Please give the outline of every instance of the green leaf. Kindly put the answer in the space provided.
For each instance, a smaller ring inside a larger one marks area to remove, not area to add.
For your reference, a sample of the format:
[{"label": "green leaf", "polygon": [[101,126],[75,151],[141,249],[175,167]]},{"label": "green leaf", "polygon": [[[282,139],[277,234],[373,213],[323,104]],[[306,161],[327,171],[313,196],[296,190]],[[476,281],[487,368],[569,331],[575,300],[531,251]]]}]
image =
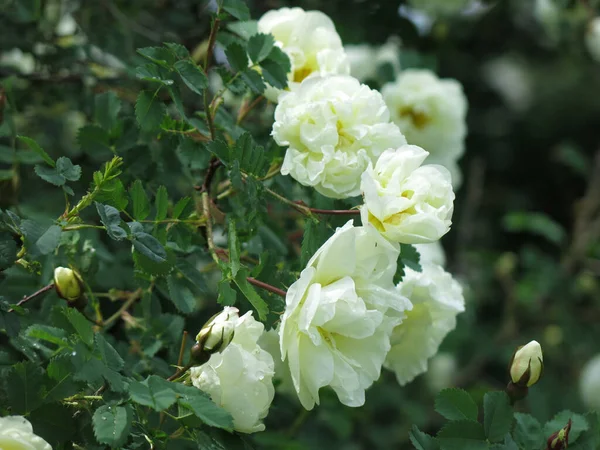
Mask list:
[{"label": "green leaf", "polygon": [[67,338],[67,334],[65,330],[58,328],[40,324],[35,324],[26,329],[26,335],[32,338],[46,341],[54,344],[62,348],[68,345]]},{"label": "green leaf", "polygon": [[104,337],[102,334],[98,333],[95,336],[95,352],[100,356],[100,360],[109,368],[116,371],[123,369],[124,365],[124,361],[117,351],[114,348]]},{"label": "green leaf", "polygon": [[226,28],[241,37],[242,39],[247,40],[252,36],[258,32],[258,22],[254,20],[249,20],[245,21],[242,21],[230,23],[226,25]]},{"label": "green leaf", "polygon": [[177,401],[177,396],[172,383],[155,375],[152,375],[142,382],[132,382],[129,386],[129,393],[132,401],[142,405],[150,407],[156,411],[162,411],[167,409]]},{"label": "green leaf", "polygon": [[157,46],[155,47],[146,47],[137,49],[137,53],[138,53],[149,60],[162,67],[169,69],[175,63],[177,58],[173,51],[169,49],[164,47]]},{"label": "green leaf", "polygon": [[95,197],[96,202],[106,204],[116,208],[119,211],[125,211],[126,208],[129,202],[125,188],[121,180],[116,178],[103,183],[99,193]]},{"label": "green leaf", "polygon": [[417,250],[413,245],[407,244],[400,244],[401,250],[400,257],[404,266],[408,267],[413,270],[420,273],[422,269],[420,263],[420,256]]},{"label": "green leaf", "polygon": [[189,60],[182,60],[177,62],[174,66],[177,71],[188,88],[201,96],[208,85],[208,79],[201,69]]},{"label": "green leaf", "polygon": [[155,263],[162,263],[167,261],[167,254],[164,248],[158,240],[148,233],[142,232],[134,234],[132,243],[134,248],[140,253],[148,258]]},{"label": "green leaf", "polygon": [[81,167],[78,165],[73,165],[70,159],[66,157],[60,157],[56,162],[56,169],[59,174],[63,176],[66,180],[73,181],[78,181],[81,176]]},{"label": "green leaf", "polygon": [[92,419],[94,434],[99,442],[110,446],[114,448],[121,448],[128,438],[132,423],[133,417],[133,412],[130,405],[123,406],[115,406],[103,405],[96,410]]},{"label": "green leaf", "polygon": [[249,68],[241,72],[241,77],[245,84],[257,94],[262,94],[266,88],[262,78],[259,73],[255,70]]},{"label": "green leaf", "polygon": [[155,205],[156,213],[155,220],[158,221],[164,220],[167,216],[168,208],[168,192],[165,186],[160,186],[157,191],[155,199]]},{"label": "green leaf", "polygon": [[5,232],[0,232],[0,271],[4,270],[13,265],[13,264],[17,259],[17,252],[18,254],[17,244],[13,238],[12,234]]},{"label": "green leaf", "polygon": [[188,51],[186,47],[180,44],[176,43],[169,43],[165,42],[167,43],[163,43],[165,47],[169,49],[177,58],[181,59],[185,59],[190,57],[189,51]]},{"label": "green leaf", "polygon": [[113,91],[108,91],[95,96],[94,121],[107,131],[113,130],[116,126],[118,122],[117,118],[121,107],[121,102],[118,96]]},{"label": "green leaf", "polygon": [[261,62],[260,66],[262,70],[262,74],[265,81],[274,87],[281,89],[287,88],[287,76],[291,69],[291,64],[287,55],[278,47],[273,47],[267,59]]},{"label": "green leaf", "polygon": [[237,236],[236,227],[236,222],[234,218],[228,215],[228,239],[229,257],[229,261],[232,275],[234,278],[237,274],[241,266],[240,261],[240,244]]},{"label": "green leaf", "polygon": [[45,181],[52,184],[56,186],[63,186],[66,182],[65,178],[54,168],[50,167],[38,165],[34,165],[34,170],[37,175]]},{"label": "green leaf", "polygon": [[543,432],[543,436],[549,436],[566,426],[570,418],[572,421],[572,426],[569,435],[569,444],[575,443],[575,442],[583,432],[589,429],[589,425],[584,415],[574,413],[568,410],[563,410],[555,415],[553,418],[544,425]]},{"label": "green leaf", "polygon": [[235,283],[242,293],[252,305],[258,314],[259,320],[263,321],[266,320],[269,310],[267,304],[262,297],[258,294],[254,288],[247,280],[248,272],[246,268],[241,268],[234,279]]},{"label": "green leaf", "polygon": [[16,136],[20,141],[25,143],[28,147],[39,155],[49,166],[54,167],[56,165],[54,161],[33,139],[23,136]]},{"label": "green leaf", "polygon": [[226,48],[225,52],[229,63],[233,71],[238,72],[242,71],[248,68],[249,63],[247,55],[245,49],[240,44],[236,43],[232,43]]},{"label": "green leaf", "polygon": [[94,332],[91,323],[80,312],[73,308],[66,307],[61,311],[71,325],[76,333],[87,346],[92,347],[94,344]]},{"label": "green leaf", "polygon": [[95,204],[102,223],[105,226],[107,233],[111,239],[120,240],[127,237],[127,232],[120,226],[121,222],[120,212],[116,208],[96,202]]},{"label": "green leaf", "polygon": [[146,81],[159,83],[164,86],[168,87],[173,85],[174,81],[172,78],[173,73],[165,69],[154,64],[145,64],[136,68],[136,77],[142,80]]},{"label": "green leaf", "polygon": [[185,314],[189,314],[196,309],[197,303],[195,296],[187,280],[177,274],[172,274],[167,277],[167,282],[169,293],[169,297],[178,310]]},{"label": "green leaf", "polygon": [[427,434],[419,430],[417,426],[413,425],[411,430],[409,436],[411,442],[417,450],[439,450],[440,446],[438,442],[434,437]]},{"label": "green leaf", "polygon": [[11,406],[11,414],[26,414],[37,408],[42,402],[42,398],[44,383],[44,372],[32,362],[26,362],[20,362],[12,366],[7,375],[5,381],[7,388],[7,406]]},{"label": "green leaf", "polygon": [[253,63],[258,63],[264,60],[270,53],[274,45],[274,39],[272,35],[259,33],[252,36],[248,41],[247,48],[248,54]]},{"label": "green leaf", "polygon": [[99,159],[104,156],[108,157],[111,153],[110,142],[110,136],[106,130],[96,125],[87,125],[79,128],[77,135],[77,141],[82,151],[96,159]]},{"label": "green leaf", "polygon": [[556,244],[561,244],[566,238],[566,233],[563,227],[547,215],[543,213],[533,212],[513,212],[503,217],[503,225],[506,230],[512,232],[527,232],[539,235]]},{"label": "green leaf", "polygon": [[133,207],[133,217],[137,220],[143,220],[147,218],[150,212],[150,203],[143,186],[141,181],[138,178],[132,185],[129,190],[131,200]]},{"label": "green leaf", "polygon": [[44,405],[34,411],[31,415],[29,419],[34,425],[35,434],[49,442],[71,442],[72,439],[77,429],[76,425],[77,423],[73,418],[73,412],[69,407],[59,404],[53,403]]},{"label": "green leaf", "polygon": [[488,450],[485,433],[482,425],[475,421],[467,420],[457,420],[449,423],[441,429],[437,436],[439,442],[442,450]]},{"label": "green leaf", "polygon": [[250,19],[250,14],[249,10],[247,6],[243,0],[223,0],[222,8],[234,17],[239,20],[245,21]]},{"label": "green leaf", "polygon": [[513,433],[513,438],[520,448],[535,449],[540,448],[543,444],[545,437],[542,432],[542,428],[539,422],[535,418],[528,414],[520,413],[514,413],[515,423],[515,427]]},{"label": "green leaf", "polygon": [[182,406],[190,410],[207,425],[225,429],[230,431],[233,427],[233,421],[231,415],[226,411],[218,406],[202,391],[194,387],[173,383],[179,396],[178,403]]},{"label": "green leaf", "polygon": [[478,411],[477,406],[469,394],[465,390],[454,388],[448,388],[439,392],[435,400],[435,410],[444,417],[449,420],[458,420],[467,419],[477,421]]},{"label": "green leaf", "polygon": [[137,99],[135,107],[135,113],[138,123],[143,131],[153,131],[158,129],[166,112],[166,106],[159,100],[158,95],[159,90],[158,88],[155,92],[141,91]]},{"label": "green leaf", "polygon": [[485,394],[483,403],[484,411],[484,427],[487,438],[492,442],[498,442],[502,440],[506,434],[510,432],[513,421],[513,410],[509,403],[509,399],[506,393],[502,391],[494,391]]},{"label": "green leaf", "polygon": [[218,284],[218,295],[217,302],[224,306],[231,306],[235,305],[236,301],[236,296],[237,298],[236,292],[231,286],[229,280],[221,280]]},{"label": "green leaf", "polygon": [[41,254],[44,255],[48,254],[52,252],[57,248],[59,244],[62,231],[61,226],[53,225],[48,228],[36,242],[35,244]]},{"label": "green leaf", "polygon": [[189,197],[183,197],[177,202],[173,208],[172,215],[172,219],[176,219],[180,218],[181,215],[191,200],[191,198]]}]

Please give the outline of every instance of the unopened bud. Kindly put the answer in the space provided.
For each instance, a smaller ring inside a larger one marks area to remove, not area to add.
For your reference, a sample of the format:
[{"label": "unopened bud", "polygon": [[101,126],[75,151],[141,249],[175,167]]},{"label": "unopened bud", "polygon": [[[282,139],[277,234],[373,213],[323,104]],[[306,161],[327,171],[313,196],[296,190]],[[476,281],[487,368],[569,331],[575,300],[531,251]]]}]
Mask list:
[{"label": "unopened bud", "polygon": [[568,443],[569,433],[572,425],[572,421],[570,418],[567,425],[560,430],[556,432],[549,437],[547,441],[547,450],[562,450],[568,448]]},{"label": "unopened bud", "polygon": [[80,275],[75,271],[69,268],[61,267],[57,267],[54,272],[54,282],[56,291],[60,297],[70,302],[74,302],[81,298],[83,294],[83,281]]},{"label": "unopened bud", "polygon": [[223,311],[217,314],[207,321],[196,337],[197,344],[192,348],[192,357],[197,360],[203,359],[203,355],[215,353],[223,351],[230,343],[233,338],[235,330],[235,325],[239,317],[237,308],[231,307],[225,307]]},{"label": "unopened bud", "polygon": [[539,381],[543,373],[543,358],[541,346],[537,341],[532,341],[526,345],[518,348],[513,357],[510,367],[510,374],[512,382],[517,385],[525,387],[530,387]]}]

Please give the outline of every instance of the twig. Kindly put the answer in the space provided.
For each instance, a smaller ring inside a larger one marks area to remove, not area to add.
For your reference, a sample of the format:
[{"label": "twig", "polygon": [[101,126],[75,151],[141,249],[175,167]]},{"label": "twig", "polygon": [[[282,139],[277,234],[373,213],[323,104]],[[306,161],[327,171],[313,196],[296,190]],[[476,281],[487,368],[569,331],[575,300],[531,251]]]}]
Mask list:
[{"label": "twig", "polygon": [[[25,297],[16,304],[16,306],[20,306],[26,303],[44,293],[50,290],[55,287],[54,283],[50,283],[50,284],[42,288],[30,295]],[[11,308],[8,312],[12,312],[15,310]]]},{"label": "twig", "polygon": [[176,373],[175,373],[166,379],[169,381],[172,381],[178,378],[186,372],[193,366],[193,362],[189,362],[188,364],[180,369],[178,369]]},{"label": "twig", "polygon": [[268,188],[265,188],[266,192],[283,203],[287,204],[305,215],[310,216],[313,214],[334,215],[359,215],[360,211],[355,209],[345,210],[332,210],[313,208],[309,207],[297,202],[292,201],[280,195]]},{"label": "twig", "polygon": [[177,366],[181,366],[183,362],[183,358],[185,350],[185,346],[188,333],[185,329],[183,332],[183,334],[180,349],[180,351],[178,359]]},{"label": "twig", "polygon": [[140,288],[135,291],[131,293],[129,297],[119,309],[118,311],[111,316],[102,324],[105,328],[110,326],[114,322],[121,316],[123,312],[127,310],[133,303],[141,297],[143,290]]},{"label": "twig", "polygon": [[210,186],[215,175],[216,171],[222,164],[220,160],[213,156],[210,161],[204,180],[201,186],[196,186],[195,189],[201,192],[210,192]]},{"label": "twig", "polygon": [[210,211],[210,202],[208,192],[202,192],[202,203],[204,215],[206,219],[206,235],[207,245],[210,253],[214,261],[219,265],[219,258],[216,253],[213,239],[212,226],[212,221]]},{"label": "twig", "polygon": [[[205,59],[204,66],[205,71],[207,71],[209,67],[211,60],[214,46],[219,26],[221,20],[217,17],[214,22],[211,31],[209,38],[207,51]],[[219,12],[217,10],[217,15]]]},{"label": "twig", "polygon": [[237,125],[240,125],[243,121],[250,111],[252,111],[265,97],[261,95],[256,98],[248,107],[240,108],[236,122]]},{"label": "twig", "polygon": [[247,277],[247,281],[256,286],[283,297],[285,298],[287,294],[286,291],[282,290],[271,285],[263,282],[252,277]]}]

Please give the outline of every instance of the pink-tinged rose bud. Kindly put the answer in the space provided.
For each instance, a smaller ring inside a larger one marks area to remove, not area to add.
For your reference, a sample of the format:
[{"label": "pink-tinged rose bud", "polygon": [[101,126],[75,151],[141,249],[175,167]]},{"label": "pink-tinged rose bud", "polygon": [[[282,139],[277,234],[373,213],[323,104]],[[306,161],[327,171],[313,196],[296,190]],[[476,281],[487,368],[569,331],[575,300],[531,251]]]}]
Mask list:
[{"label": "pink-tinged rose bud", "polygon": [[568,448],[568,441],[569,433],[572,425],[572,421],[570,418],[567,425],[561,429],[550,436],[547,441],[547,450],[562,450]]}]

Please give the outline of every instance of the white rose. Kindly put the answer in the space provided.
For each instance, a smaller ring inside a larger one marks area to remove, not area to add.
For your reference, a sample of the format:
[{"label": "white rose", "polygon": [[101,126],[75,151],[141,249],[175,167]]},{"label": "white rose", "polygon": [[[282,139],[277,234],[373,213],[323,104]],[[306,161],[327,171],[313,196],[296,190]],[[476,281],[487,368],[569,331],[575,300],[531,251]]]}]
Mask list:
[{"label": "white rose", "polygon": [[395,81],[384,85],[381,91],[386,104],[390,110],[392,121],[397,124],[406,137],[408,143],[422,147],[430,153],[432,157],[451,157],[455,160],[464,153],[464,141],[466,134],[466,123],[467,101],[459,82],[451,79],[440,79],[432,72],[428,70],[407,69],[401,73]]},{"label": "white rose", "polygon": [[409,268],[405,268],[405,275],[397,288],[401,294],[408,297],[413,304],[413,309],[407,313],[403,321],[394,329],[391,340],[391,349],[386,358],[385,367],[395,372],[399,384],[404,385],[411,381],[418,375],[427,371],[428,360],[436,354],[440,345],[447,334],[456,327],[456,315],[464,310],[464,298],[461,286],[453,277],[440,266],[429,263],[422,263],[422,272],[413,271]]},{"label": "white rose", "polygon": [[273,378],[274,372],[274,361],[270,354],[261,348],[257,342],[264,330],[263,324],[256,321],[252,316],[250,311],[237,319],[233,341],[220,353],[214,353],[206,364],[190,369],[190,377],[194,386],[209,394],[214,402],[226,410],[232,415],[235,429],[240,432],[251,433],[264,430],[265,426],[261,421],[267,414],[274,396]]},{"label": "white rose", "polygon": [[274,361],[274,372],[275,372],[273,380],[277,392],[290,395],[296,397],[296,391],[293,384],[290,371],[288,364],[283,362],[281,355],[279,329],[272,329],[262,334],[258,342],[261,348],[270,353]]},{"label": "white rose", "polygon": [[472,0],[410,0],[410,4],[411,6],[434,16],[447,16],[456,14],[465,9]]},{"label": "white rose", "polygon": [[392,68],[394,76],[400,71],[400,61],[399,54],[400,40],[396,37],[392,35],[387,42],[379,47],[374,47],[366,44],[354,45],[349,45],[344,47],[350,66],[350,74],[355,78],[362,82],[368,80],[377,78],[378,67],[388,63]]},{"label": "white rose", "polygon": [[462,172],[459,166],[455,157],[451,156],[435,156],[429,155],[426,160],[426,164],[437,165],[442,166],[447,169],[449,173],[451,178],[451,182],[454,190],[458,190],[462,184],[463,179]]},{"label": "white rose", "polygon": [[431,243],[418,244],[414,244],[415,248],[419,254],[421,263],[430,263],[438,265],[444,267],[446,264],[446,258],[445,253],[440,241],[436,241]]},{"label": "white rose", "polygon": [[[356,407],[364,404],[366,390],[379,376],[384,359],[390,347],[389,339],[392,329],[401,319],[403,311],[410,308],[410,303],[394,288],[392,280],[399,251],[398,246],[387,241],[370,227],[353,227],[351,221],[337,231],[316,253],[302,272],[300,278],[289,287],[286,298],[286,307],[280,327],[280,340],[282,357],[288,361],[294,386],[303,406],[309,410],[319,403],[319,388],[331,385],[342,404]],[[395,314],[388,316],[384,313],[390,308],[396,310]]]},{"label": "white rose", "polygon": [[52,450],[52,447],[43,439],[33,433],[33,429],[31,424],[28,420],[21,416],[8,416],[0,418],[0,449],[11,450]]},{"label": "white rose", "polygon": [[396,242],[411,244],[436,241],[449,231],[452,217],[454,196],[449,172],[442,166],[429,165],[421,166],[428,153],[421,148],[413,145],[405,145],[395,150],[386,150],[378,160],[374,168],[371,164],[362,176],[361,189],[364,195],[364,203],[360,210],[363,223],[370,223],[387,238]]},{"label": "white rose", "polygon": [[593,58],[598,62],[600,62],[600,17],[596,17],[589,23],[587,31],[585,37],[585,42],[588,50]]},{"label": "white rose", "polygon": [[584,403],[588,408],[600,411],[600,355],[596,355],[586,363],[581,373],[579,385],[581,397]]},{"label": "white rose", "polygon": [[[310,76],[322,76],[340,74],[349,74],[350,67],[339,36],[331,19],[321,11],[305,11],[299,7],[291,8],[284,8],[269,11],[262,16],[258,22],[258,31],[262,33],[270,33],[275,37],[276,43],[289,57],[291,64],[291,71],[288,75],[288,81],[290,89]],[[270,100],[276,101],[282,91],[271,87],[265,94]]]},{"label": "white rose", "polygon": [[296,90],[282,95],[276,109],[272,135],[279,145],[288,147],[281,170],[282,174],[291,176],[305,186],[312,186],[323,195],[334,198],[344,198],[360,195],[360,177],[370,162],[374,163],[385,149],[399,147],[407,142],[397,126],[389,122],[389,112],[380,94],[349,76],[332,76],[325,78],[316,77],[305,80]]}]

